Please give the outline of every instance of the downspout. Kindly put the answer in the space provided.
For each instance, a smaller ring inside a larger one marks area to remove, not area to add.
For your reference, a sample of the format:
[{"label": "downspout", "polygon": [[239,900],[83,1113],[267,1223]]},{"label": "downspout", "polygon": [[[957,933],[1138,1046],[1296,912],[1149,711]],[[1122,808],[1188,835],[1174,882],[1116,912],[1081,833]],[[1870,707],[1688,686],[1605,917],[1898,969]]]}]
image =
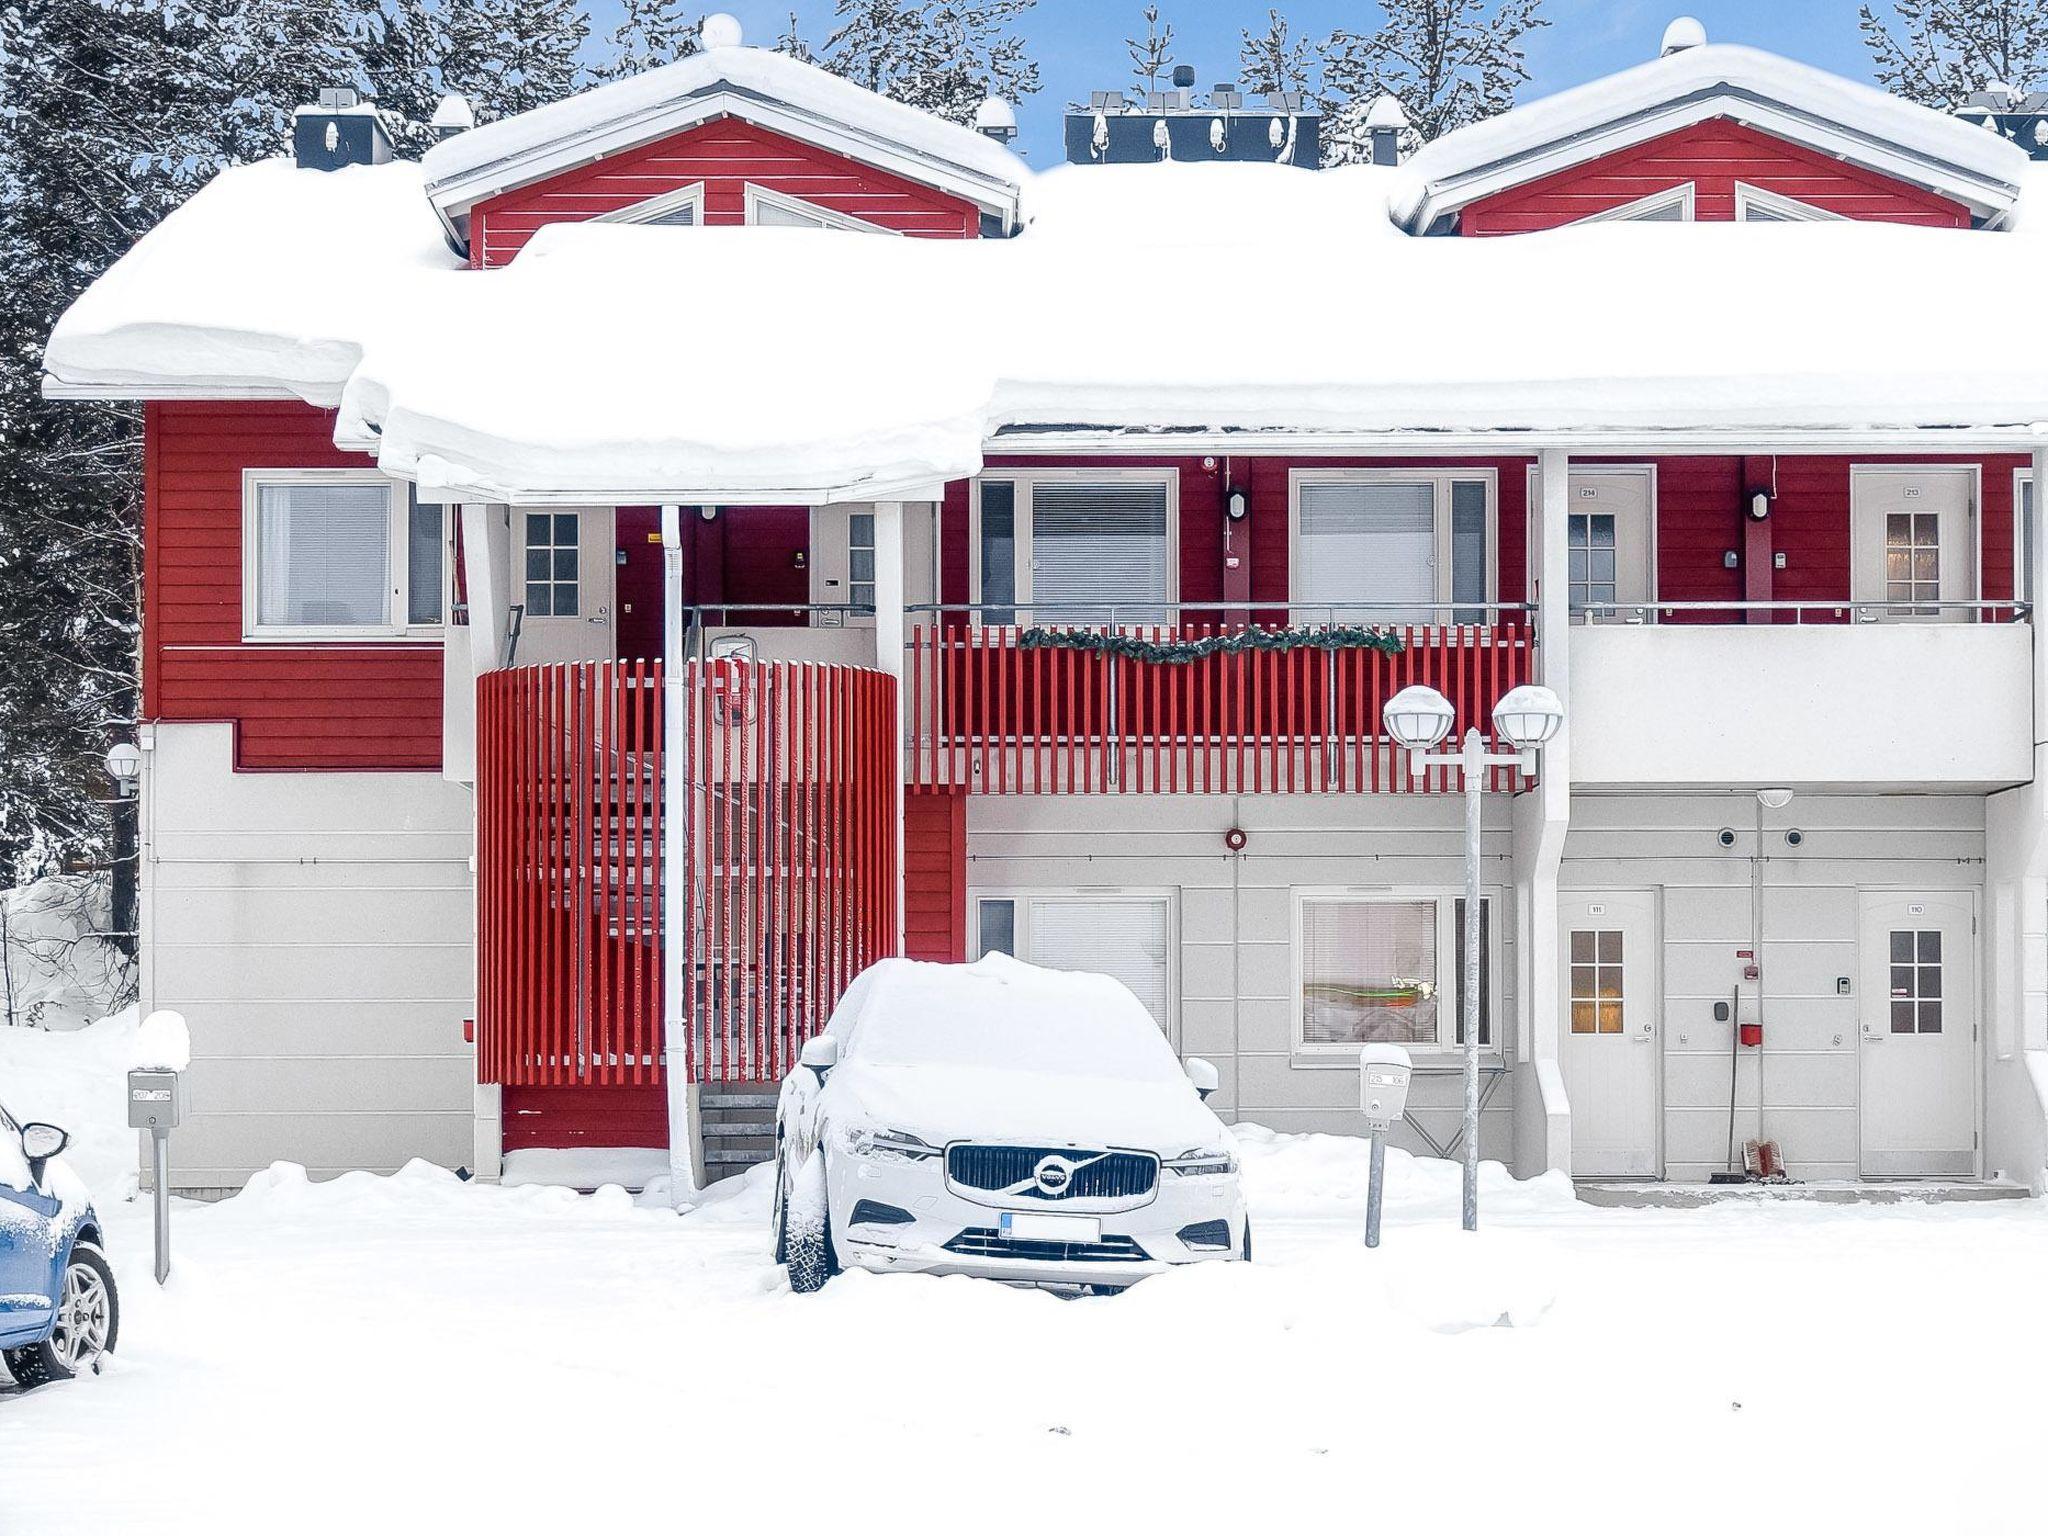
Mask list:
[{"label": "downspout", "polygon": [[701,1185],[694,1085],[689,1080],[683,961],[689,920],[687,894],[678,890],[679,872],[687,867],[690,811],[694,803],[692,771],[685,758],[687,740],[685,670],[687,642],[683,589],[681,506],[665,503],[661,508],[663,575],[663,775],[659,790],[662,797],[662,890],[660,895],[664,1066],[668,1113],[671,1204],[679,1210]]}]

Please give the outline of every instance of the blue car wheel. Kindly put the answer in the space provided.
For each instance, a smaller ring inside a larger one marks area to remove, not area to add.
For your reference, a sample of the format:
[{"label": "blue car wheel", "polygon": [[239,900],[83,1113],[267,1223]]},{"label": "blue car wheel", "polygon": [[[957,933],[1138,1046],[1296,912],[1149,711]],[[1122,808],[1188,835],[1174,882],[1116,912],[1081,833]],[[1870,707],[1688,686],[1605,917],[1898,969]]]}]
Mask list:
[{"label": "blue car wheel", "polygon": [[70,1378],[87,1371],[97,1371],[102,1358],[116,1347],[119,1328],[119,1301],[112,1270],[98,1247],[81,1240],[75,1244],[66,1265],[55,1322],[50,1336],[41,1342],[3,1352],[7,1368],[21,1386],[32,1387]]}]

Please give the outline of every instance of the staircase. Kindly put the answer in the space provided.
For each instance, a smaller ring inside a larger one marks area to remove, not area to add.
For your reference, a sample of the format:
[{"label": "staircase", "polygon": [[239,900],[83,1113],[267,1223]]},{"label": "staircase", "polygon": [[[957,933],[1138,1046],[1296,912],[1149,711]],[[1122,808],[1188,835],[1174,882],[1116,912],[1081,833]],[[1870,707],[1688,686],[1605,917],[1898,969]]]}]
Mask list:
[{"label": "staircase", "polygon": [[775,1154],[775,1113],[779,1084],[771,1083],[704,1083],[699,1090],[698,1109],[706,1178],[710,1182],[740,1174],[755,1165],[771,1161]]}]

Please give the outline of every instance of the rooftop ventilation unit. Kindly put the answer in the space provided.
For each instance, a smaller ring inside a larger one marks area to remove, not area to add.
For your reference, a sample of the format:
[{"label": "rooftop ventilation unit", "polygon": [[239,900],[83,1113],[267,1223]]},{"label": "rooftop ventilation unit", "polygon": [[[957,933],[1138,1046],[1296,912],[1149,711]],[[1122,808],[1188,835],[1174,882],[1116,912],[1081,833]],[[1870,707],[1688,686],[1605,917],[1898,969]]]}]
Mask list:
[{"label": "rooftop ventilation unit", "polygon": [[1314,169],[1320,162],[1320,119],[1304,92],[1269,93],[1260,106],[1252,106],[1236,82],[1214,85],[1205,96],[1195,90],[1196,70],[1184,64],[1173,69],[1170,89],[1146,91],[1138,101],[1121,89],[1090,92],[1086,105],[1070,104],[1065,119],[1066,159],[1073,164],[1150,164],[1164,161],[1285,163]]}]

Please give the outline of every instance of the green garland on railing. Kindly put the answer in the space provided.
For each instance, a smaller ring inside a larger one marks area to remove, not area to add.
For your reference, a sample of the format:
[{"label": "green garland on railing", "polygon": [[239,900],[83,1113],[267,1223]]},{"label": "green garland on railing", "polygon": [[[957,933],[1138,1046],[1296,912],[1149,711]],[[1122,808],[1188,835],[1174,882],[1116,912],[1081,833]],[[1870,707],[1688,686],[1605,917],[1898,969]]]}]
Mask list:
[{"label": "green garland on railing", "polygon": [[1252,626],[1212,636],[1176,641],[1152,641],[1124,632],[1083,629],[1025,628],[1019,635],[1017,644],[1022,650],[1063,649],[1093,652],[1146,662],[1172,664],[1193,662],[1213,656],[1259,652],[1282,653],[1297,650],[1370,650],[1393,656],[1406,649],[1402,637],[1391,630],[1370,626],[1263,627]]}]

